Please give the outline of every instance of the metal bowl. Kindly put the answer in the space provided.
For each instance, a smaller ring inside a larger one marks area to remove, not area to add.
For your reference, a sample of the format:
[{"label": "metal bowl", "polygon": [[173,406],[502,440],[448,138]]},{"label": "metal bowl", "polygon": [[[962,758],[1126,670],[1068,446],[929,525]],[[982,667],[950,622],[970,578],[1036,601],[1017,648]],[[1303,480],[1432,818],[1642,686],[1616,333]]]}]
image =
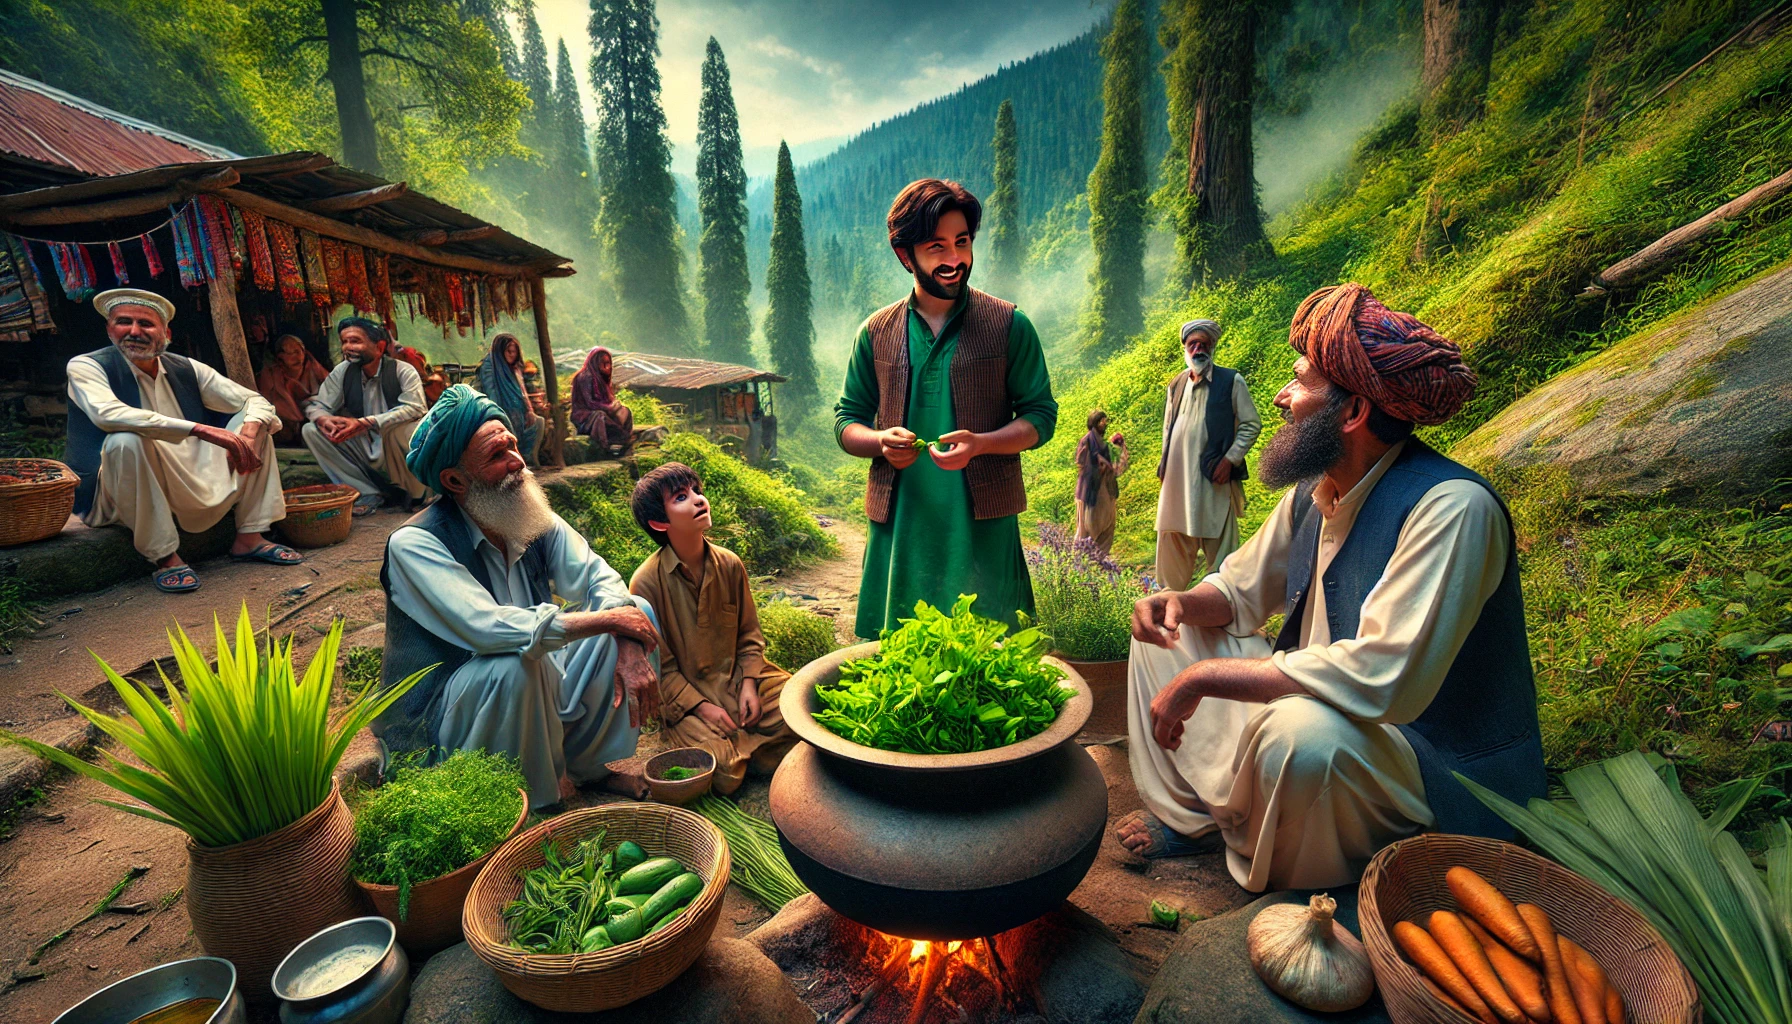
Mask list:
[{"label": "metal bowl", "polygon": [[99,990],[55,1018],[54,1024],[124,1024],[152,1011],[189,999],[210,998],[222,1000],[220,1005],[208,1019],[207,1024],[245,1024],[246,1017],[243,999],[238,991],[236,970],[228,960],[214,957],[200,957],[160,965],[138,973]]},{"label": "metal bowl", "polygon": [[[406,1009],[410,987],[410,962],[396,939],[396,927],[384,917],[372,916],[344,921],[321,930],[290,952],[273,974],[272,990],[279,999],[281,1024],[398,1024]],[[356,945],[372,945],[382,950],[380,957],[358,975],[347,977],[331,989],[301,997],[294,987],[306,971],[337,952]]]}]

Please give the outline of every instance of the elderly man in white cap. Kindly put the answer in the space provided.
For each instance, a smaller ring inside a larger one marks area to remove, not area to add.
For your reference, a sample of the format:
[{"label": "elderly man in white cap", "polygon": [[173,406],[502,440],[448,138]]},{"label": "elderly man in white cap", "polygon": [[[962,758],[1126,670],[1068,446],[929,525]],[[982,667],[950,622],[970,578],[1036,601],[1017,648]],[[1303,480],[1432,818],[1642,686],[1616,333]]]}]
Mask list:
[{"label": "elderly man in white cap", "polygon": [[237,535],[229,551],[234,558],[287,566],[304,560],[295,550],[266,540],[263,533],[286,512],[271,440],[282,423],[268,400],[196,360],[166,352],[174,306],[154,292],[123,288],[100,292],[92,301],[105,320],[110,346],[72,358],[67,365],[69,407],[66,461],[81,476],[75,511],[89,527],[122,524],[131,530],[136,550],[156,565],[155,586],[169,593],[197,590],[199,578],[179,553],[179,527],[191,532],[205,531],[234,509]]},{"label": "elderly man in white cap", "polygon": [[1222,560],[1238,547],[1237,519],[1244,507],[1242,482],[1248,475],[1244,460],[1261,432],[1261,421],[1242,373],[1213,363],[1213,351],[1223,329],[1211,318],[1184,322],[1180,332],[1186,367],[1168,385],[1164,418],[1162,452],[1157,471],[1161,486],[1157,518],[1156,570],[1160,587],[1175,591],[1187,590],[1195,576],[1196,555],[1204,555],[1207,573],[1215,571]]}]

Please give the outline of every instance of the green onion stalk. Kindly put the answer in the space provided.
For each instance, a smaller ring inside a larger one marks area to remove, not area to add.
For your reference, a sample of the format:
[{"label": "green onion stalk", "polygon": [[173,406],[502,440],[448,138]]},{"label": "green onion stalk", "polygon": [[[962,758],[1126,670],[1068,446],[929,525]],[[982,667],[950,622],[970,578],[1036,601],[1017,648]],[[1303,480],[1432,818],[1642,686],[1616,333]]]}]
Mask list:
[{"label": "green onion stalk", "polygon": [[727,840],[732,857],[731,881],[737,884],[754,899],[775,912],[792,900],[809,891],[792,869],[781,848],[776,829],[771,823],[746,812],[731,800],[706,794],[693,803],[692,808],[716,825]]}]

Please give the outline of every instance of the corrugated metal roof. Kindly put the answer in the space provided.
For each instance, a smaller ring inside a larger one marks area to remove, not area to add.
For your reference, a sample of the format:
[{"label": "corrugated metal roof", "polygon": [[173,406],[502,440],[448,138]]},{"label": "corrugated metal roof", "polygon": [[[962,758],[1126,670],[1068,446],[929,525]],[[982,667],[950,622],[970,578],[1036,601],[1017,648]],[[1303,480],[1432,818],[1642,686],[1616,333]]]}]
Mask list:
[{"label": "corrugated metal roof", "polygon": [[142,170],[160,165],[237,158],[237,154],[116,112],[23,76],[0,69],[0,150],[18,159],[78,176],[107,176]]},{"label": "corrugated metal roof", "polygon": [[[787,381],[787,377],[771,372],[745,366],[647,353],[613,352],[612,382],[615,386],[632,389],[665,388],[680,390],[698,390],[709,387],[761,381],[779,383]],[[570,368],[575,370],[582,365],[586,353],[578,353]]]}]

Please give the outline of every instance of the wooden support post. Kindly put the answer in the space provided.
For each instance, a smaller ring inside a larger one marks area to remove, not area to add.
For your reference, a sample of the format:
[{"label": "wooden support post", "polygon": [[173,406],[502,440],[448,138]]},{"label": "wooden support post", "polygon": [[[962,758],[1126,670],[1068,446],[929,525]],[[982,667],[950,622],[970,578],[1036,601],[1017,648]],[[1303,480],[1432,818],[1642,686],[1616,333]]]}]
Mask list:
[{"label": "wooden support post", "polygon": [[544,281],[539,275],[530,278],[531,297],[541,363],[542,378],[549,405],[548,430],[543,447],[546,457],[542,462],[555,468],[565,468],[563,443],[568,431],[567,412],[558,391],[558,375],[550,340]]},{"label": "wooden support post", "polygon": [[228,376],[234,381],[252,390],[257,387],[236,296],[236,284],[234,272],[227,261],[220,272],[209,278],[207,285],[210,308],[215,335],[223,357]]}]

